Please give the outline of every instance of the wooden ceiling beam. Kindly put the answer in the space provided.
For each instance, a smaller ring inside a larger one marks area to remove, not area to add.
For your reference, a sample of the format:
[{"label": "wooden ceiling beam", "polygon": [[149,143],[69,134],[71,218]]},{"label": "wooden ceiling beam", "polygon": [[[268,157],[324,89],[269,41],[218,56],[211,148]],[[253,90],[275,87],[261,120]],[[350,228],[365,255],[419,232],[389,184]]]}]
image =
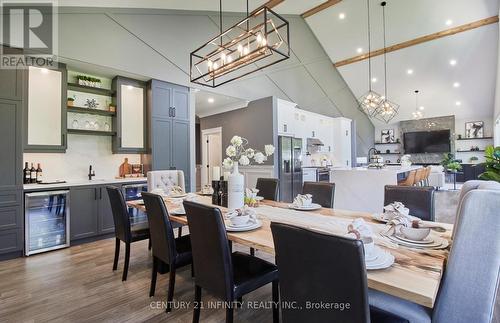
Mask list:
[{"label": "wooden ceiling beam", "polygon": [[[453,35],[477,28],[499,22],[499,15],[483,19],[470,23],[455,27],[431,34],[407,41],[386,47],[385,49],[386,53],[392,52],[427,42],[441,38]],[[338,68],[342,66],[358,62],[365,60],[369,58],[369,53],[356,56],[334,63],[334,66]],[[370,57],[375,57],[384,54],[384,48],[371,51]]]},{"label": "wooden ceiling beam", "polygon": [[253,12],[255,12],[259,10],[264,7],[267,7],[271,9],[276,6],[280,4],[286,0],[270,0],[268,1],[254,10]]},{"label": "wooden ceiling beam", "polygon": [[302,18],[304,18],[304,19],[311,16],[328,8],[337,4],[343,0],[329,0],[317,6],[312,8],[301,14]]}]

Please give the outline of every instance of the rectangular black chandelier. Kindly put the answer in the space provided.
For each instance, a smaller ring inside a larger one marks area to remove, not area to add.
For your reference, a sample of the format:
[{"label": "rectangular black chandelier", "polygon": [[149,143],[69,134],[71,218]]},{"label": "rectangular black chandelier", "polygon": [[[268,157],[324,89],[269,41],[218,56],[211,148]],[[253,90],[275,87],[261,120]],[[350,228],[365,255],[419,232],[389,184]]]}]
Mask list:
[{"label": "rectangular black chandelier", "polygon": [[262,7],[243,20],[218,35],[194,51],[190,55],[190,82],[214,88],[290,58],[289,33],[289,22],[282,17],[266,7]]}]

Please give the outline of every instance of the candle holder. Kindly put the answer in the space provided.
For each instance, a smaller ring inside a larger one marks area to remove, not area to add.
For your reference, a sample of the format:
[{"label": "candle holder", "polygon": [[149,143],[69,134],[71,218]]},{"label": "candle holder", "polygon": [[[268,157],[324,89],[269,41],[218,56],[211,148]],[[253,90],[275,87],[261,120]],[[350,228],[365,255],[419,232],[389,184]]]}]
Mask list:
[{"label": "candle holder", "polygon": [[215,205],[220,205],[220,183],[221,181],[216,180],[212,180],[212,186],[213,190],[212,197],[212,204]]}]

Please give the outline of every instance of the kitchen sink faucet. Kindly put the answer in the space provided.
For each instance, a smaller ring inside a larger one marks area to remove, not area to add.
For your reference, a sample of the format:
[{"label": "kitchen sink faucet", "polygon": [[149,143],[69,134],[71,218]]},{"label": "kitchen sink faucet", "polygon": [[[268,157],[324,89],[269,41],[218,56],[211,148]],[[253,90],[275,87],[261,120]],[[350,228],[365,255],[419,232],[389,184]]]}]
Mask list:
[{"label": "kitchen sink faucet", "polygon": [[95,171],[92,170],[92,165],[90,165],[89,168],[88,179],[91,180],[93,179],[91,178],[95,176]]}]

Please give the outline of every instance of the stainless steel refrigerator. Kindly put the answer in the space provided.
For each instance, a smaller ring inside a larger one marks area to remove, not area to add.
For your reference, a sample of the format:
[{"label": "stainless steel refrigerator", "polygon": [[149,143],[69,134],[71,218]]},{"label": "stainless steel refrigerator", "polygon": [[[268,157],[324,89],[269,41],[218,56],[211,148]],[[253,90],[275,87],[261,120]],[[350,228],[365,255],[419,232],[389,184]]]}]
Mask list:
[{"label": "stainless steel refrigerator", "polygon": [[279,200],[285,202],[292,202],[295,196],[302,192],[302,138],[296,138],[283,136],[279,136],[278,143],[279,180],[280,182],[279,191]]}]

